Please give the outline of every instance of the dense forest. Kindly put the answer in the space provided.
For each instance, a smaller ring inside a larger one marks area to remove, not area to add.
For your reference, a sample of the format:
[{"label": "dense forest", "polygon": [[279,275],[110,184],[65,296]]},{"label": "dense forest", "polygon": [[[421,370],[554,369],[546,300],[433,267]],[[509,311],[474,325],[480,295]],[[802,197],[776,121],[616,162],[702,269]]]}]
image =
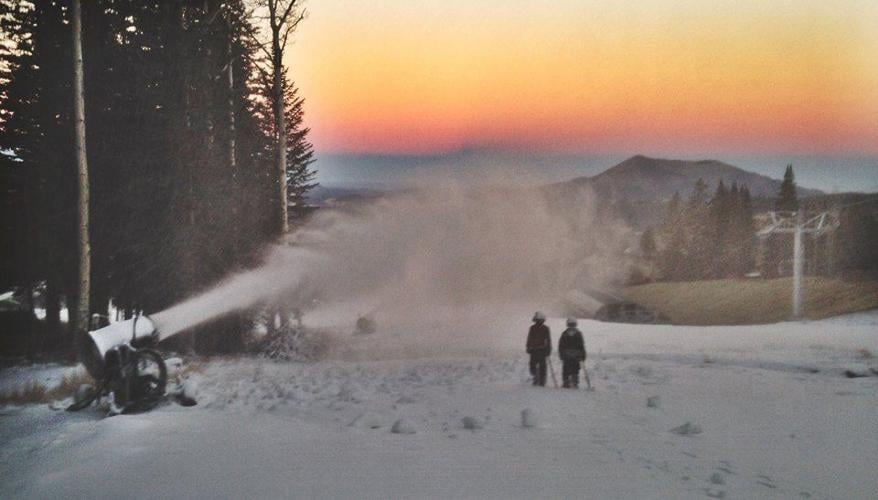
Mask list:
[{"label": "dense forest", "polygon": [[748,188],[734,183],[729,189],[721,180],[711,198],[708,192],[706,183],[699,179],[685,203],[677,192],[667,204],[665,220],[661,228],[664,244],[660,254],[650,232],[641,241],[644,253],[657,258],[662,275],[669,280],[711,279],[743,276],[753,269],[755,256],[754,214]]},{"label": "dense forest", "polygon": [[729,187],[721,180],[712,195],[708,191],[708,184],[698,178],[686,200],[678,192],[666,203],[662,225],[643,231],[639,243],[640,253],[654,269],[650,274],[642,271],[633,272],[628,284],[638,284],[653,280],[684,281],[752,277],[773,278],[790,274],[793,252],[793,234],[758,232],[770,224],[765,218],[768,211],[788,215],[800,212],[805,226],[809,220],[824,217],[824,231],[808,233],[803,237],[806,274],[859,279],[874,277],[878,271],[878,223],[875,208],[877,198],[873,195],[850,193],[839,196],[822,195],[799,199],[793,168],[791,164],[786,170],[776,197],[769,200],[753,199],[747,186],[734,183]]},{"label": "dense forest", "polygon": [[[110,302],[123,314],[157,311],[216,282],[226,274],[258,263],[261,250],[301,217],[309,189],[314,187],[313,153],[304,121],[304,102],[283,63],[283,50],[304,13],[295,0],[95,0],[81,3],[81,38],[88,173],[90,254],[90,314],[107,315]],[[0,283],[2,290],[17,289],[30,310],[45,309],[45,321],[33,326],[26,349],[32,353],[71,345],[73,335],[63,326],[59,311],[79,302],[78,178],[74,118],[74,59],[70,0],[40,1],[1,0],[0,5],[0,72],[0,188],[3,192]],[[198,343],[206,350],[234,350],[242,318],[231,318],[225,328],[212,325],[213,338]],[[77,324],[71,311],[71,330]]]}]

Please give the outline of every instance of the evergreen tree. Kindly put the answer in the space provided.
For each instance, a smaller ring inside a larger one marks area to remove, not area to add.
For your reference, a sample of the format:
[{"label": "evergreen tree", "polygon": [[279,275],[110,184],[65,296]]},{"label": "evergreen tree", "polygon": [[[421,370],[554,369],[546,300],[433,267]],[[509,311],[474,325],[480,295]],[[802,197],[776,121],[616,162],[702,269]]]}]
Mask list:
[{"label": "evergreen tree", "polygon": [[3,4],[2,28],[14,47],[4,46],[3,65],[8,72],[2,80],[2,149],[8,150],[15,159],[13,167],[18,171],[14,179],[22,184],[12,189],[27,193],[25,220],[28,225],[28,236],[13,235],[13,240],[28,245],[21,268],[28,270],[26,281],[45,282],[45,297],[47,345],[59,347],[72,336],[62,337],[60,318],[62,297],[67,296],[70,303],[76,286],[76,173],[73,148],[72,107],[72,35],[61,2],[46,1],[33,3],[13,2]]},{"label": "evergreen tree", "polygon": [[639,243],[641,252],[645,260],[648,262],[650,270],[650,279],[655,279],[654,273],[655,263],[657,255],[657,244],[653,229],[648,227],[641,235]]},{"label": "evergreen tree", "polygon": [[[97,0],[82,4],[85,95],[92,240],[91,311],[105,313],[110,299],[128,315],[136,311],[155,312],[216,282],[231,271],[256,263],[262,246],[277,234],[277,186],[275,144],[271,100],[266,101],[253,33],[258,19],[241,0],[207,0],[200,2]],[[0,31],[8,42],[0,47],[0,150],[10,153],[0,157],[0,180],[5,193],[3,221],[4,241],[14,241],[17,246],[2,246],[16,272],[3,273],[4,285],[44,288],[50,329],[57,333],[62,297],[75,304],[76,276],[76,170],[72,113],[72,35],[67,1],[23,2],[0,0]],[[306,193],[314,184],[313,153],[303,121],[303,102],[291,85],[286,94],[290,203],[304,206]],[[199,335],[195,348],[234,350],[243,327],[233,321],[209,328],[220,336]]]},{"label": "evergreen tree", "polygon": [[640,248],[642,253],[647,259],[651,259],[656,253],[657,247],[654,235],[652,228],[647,228],[642,234],[640,240]]},{"label": "evergreen tree", "polygon": [[798,210],[799,204],[797,197],[796,186],[793,169],[791,164],[786,167],[783,179],[775,205],[775,210],[780,211],[787,211],[794,212]]},{"label": "evergreen tree", "polygon": [[666,210],[663,222],[663,232],[667,235],[669,235],[674,226],[680,224],[683,216],[684,210],[681,197],[679,193],[676,190],[674,194],[667,204]]},{"label": "evergreen tree", "polygon": [[684,224],[688,234],[687,243],[687,256],[689,264],[685,269],[686,273],[685,279],[708,279],[712,276],[714,245],[710,221],[710,212],[707,202],[707,185],[700,177],[696,182],[689,199],[684,217]]},{"label": "evergreen tree", "polygon": [[686,249],[687,243],[686,231],[682,225],[676,225],[672,231],[667,244],[661,253],[659,261],[659,266],[663,279],[671,281],[678,281],[688,279],[690,275],[688,266]]},{"label": "evergreen tree", "polygon": [[313,147],[308,138],[310,129],[304,126],[304,98],[298,96],[298,90],[293,84],[288,84],[286,90],[286,120],[288,137],[287,144],[287,187],[288,213],[290,217],[303,216],[308,207],[307,196],[310,191],[318,185],[315,181],[316,173],[311,166],[315,161]]},{"label": "evergreen tree", "polygon": [[738,249],[736,257],[734,272],[736,276],[742,277],[752,270],[755,263],[756,241],[753,208],[749,188],[745,185],[740,188],[736,212],[735,232],[734,237]]},{"label": "evergreen tree", "polygon": [[723,180],[720,180],[710,204],[710,224],[703,229],[708,233],[703,237],[710,238],[712,263],[704,277],[713,278],[725,278],[729,273],[730,261],[733,254],[732,243],[730,236],[730,220],[734,204],[733,195],[726,188]]},{"label": "evergreen tree", "polygon": [[878,275],[878,218],[875,207],[878,200],[872,203],[861,203],[842,209],[839,216],[839,227],[834,240],[835,270],[846,272],[857,271],[861,273],[865,271],[872,276]]}]

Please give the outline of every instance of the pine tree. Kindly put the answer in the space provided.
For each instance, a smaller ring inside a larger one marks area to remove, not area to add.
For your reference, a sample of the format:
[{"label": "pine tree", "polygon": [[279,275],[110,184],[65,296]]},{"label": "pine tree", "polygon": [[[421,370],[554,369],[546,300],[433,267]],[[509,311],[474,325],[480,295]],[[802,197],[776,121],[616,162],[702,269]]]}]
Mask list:
[{"label": "pine tree", "polygon": [[748,187],[745,184],[741,189],[739,195],[740,197],[737,226],[738,230],[737,234],[737,238],[740,249],[738,265],[736,272],[737,275],[741,276],[745,275],[752,270],[755,264],[756,245],[756,241],[754,221],[754,215],[751,197]]},{"label": "pine tree", "polygon": [[799,204],[797,197],[797,192],[793,169],[791,164],[786,167],[783,179],[775,205],[775,210],[780,211],[785,211],[794,212],[798,210]]},{"label": "pine tree", "polygon": [[650,269],[650,279],[655,279],[655,263],[657,259],[657,244],[653,229],[648,227],[641,235],[639,243],[641,253],[648,264]]},{"label": "pine tree", "polygon": [[725,278],[729,272],[730,257],[733,253],[731,246],[730,229],[731,212],[733,208],[733,202],[732,195],[726,188],[723,180],[720,180],[710,204],[710,222],[704,229],[707,233],[703,236],[710,240],[711,265],[705,277],[716,278]]},{"label": "pine tree", "polygon": [[667,244],[661,253],[659,261],[659,266],[662,276],[665,280],[674,281],[687,280],[690,276],[687,260],[687,240],[685,228],[681,225],[676,225],[671,233]]},{"label": "pine tree", "polygon": [[[130,0],[97,0],[83,3],[84,108],[89,120],[87,132],[92,262],[90,303],[93,311],[104,312],[110,299],[127,313],[157,311],[213,283],[237,268],[257,263],[260,247],[277,235],[277,183],[271,102],[265,100],[252,22],[261,22],[241,0],[207,0],[199,2],[137,2]],[[20,2],[0,0],[0,30],[9,42],[0,47],[0,146],[11,153],[0,158],[0,178],[10,210],[4,213],[4,230],[17,244],[13,258],[17,272],[2,275],[12,286],[45,287],[47,316],[56,331],[61,300],[74,304],[77,285],[76,162],[74,153],[72,36],[66,1]],[[288,171],[292,203],[304,204],[307,191],[314,183],[313,153],[303,121],[303,101],[291,87],[287,92]],[[236,343],[234,335],[210,340],[208,349],[228,349]],[[242,327],[230,324],[213,330],[240,333]],[[21,214],[21,223],[7,214]]]},{"label": "pine tree", "polygon": [[313,147],[308,138],[310,129],[304,126],[304,98],[298,96],[298,90],[293,84],[286,84],[286,118],[288,139],[287,144],[287,190],[288,214],[291,218],[302,217],[308,209],[307,196],[310,191],[318,185],[315,181],[316,173],[311,167],[315,161]]},{"label": "pine tree", "polygon": [[712,276],[714,243],[712,235],[710,220],[710,212],[707,202],[707,185],[700,177],[696,182],[689,199],[684,217],[684,224],[689,236],[686,241],[689,264],[686,268],[686,279],[708,279]]},{"label": "pine tree", "polygon": [[673,228],[673,227],[681,223],[681,218],[683,217],[684,209],[680,193],[675,191],[675,193],[669,201],[667,205],[663,222],[663,232],[668,236]]},{"label": "pine tree", "polygon": [[657,247],[654,235],[652,228],[647,228],[642,234],[640,240],[640,248],[642,253],[646,258],[651,259],[655,254]]},{"label": "pine tree", "polygon": [[72,110],[72,37],[61,4],[57,2],[12,2],[3,4],[2,28],[16,47],[3,53],[4,66],[8,72],[2,80],[2,147],[11,151],[16,159],[16,168],[27,173],[17,177],[28,197],[26,218],[29,228],[27,237],[15,236],[16,240],[33,246],[26,252],[22,268],[28,269],[28,280],[45,282],[46,344],[59,349],[71,336],[62,337],[60,318],[61,300],[66,295],[70,303],[76,288],[76,172],[73,147]]}]

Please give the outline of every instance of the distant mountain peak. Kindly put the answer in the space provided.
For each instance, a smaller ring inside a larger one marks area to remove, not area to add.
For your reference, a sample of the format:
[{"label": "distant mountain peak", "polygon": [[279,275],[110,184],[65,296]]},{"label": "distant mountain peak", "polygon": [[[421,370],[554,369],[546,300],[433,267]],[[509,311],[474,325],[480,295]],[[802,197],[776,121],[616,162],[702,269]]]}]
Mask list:
[{"label": "distant mountain peak", "polygon": [[[718,160],[707,159],[697,160],[658,159],[641,155],[635,155],[592,177],[581,177],[551,186],[555,196],[565,199],[575,199],[581,192],[594,194],[601,206],[611,207],[622,215],[623,219],[639,227],[646,227],[660,223],[664,211],[663,204],[677,192],[685,199],[689,196],[699,177],[707,184],[708,193],[711,197],[721,181],[728,187],[736,184],[740,187],[746,186],[753,197],[775,198],[779,192],[781,180],[750,172]],[[798,187],[799,198],[823,194],[819,191]]]},{"label": "distant mountain peak", "polygon": [[[593,177],[575,179],[576,183],[588,182],[596,192],[611,199],[619,199],[652,201],[666,199],[678,192],[685,197],[691,190],[698,178],[704,179],[710,191],[714,190],[721,180],[727,187],[735,183],[740,186],[746,185],[754,196],[772,197],[777,195],[781,181],[748,171],[721,161],[712,159],[688,160],[653,158],[641,154],[637,154]],[[804,189],[799,187],[799,196],[809,196],[821,194],[818,190]]]}]

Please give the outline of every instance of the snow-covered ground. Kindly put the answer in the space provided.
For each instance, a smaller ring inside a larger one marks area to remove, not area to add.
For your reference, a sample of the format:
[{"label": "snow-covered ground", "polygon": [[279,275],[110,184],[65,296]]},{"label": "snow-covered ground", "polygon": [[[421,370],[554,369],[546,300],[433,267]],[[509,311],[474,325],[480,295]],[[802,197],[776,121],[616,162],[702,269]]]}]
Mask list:
[{"label": "snow-covered ground", "polygon": [[[169,404],[147,414],[103,418],[95,412],[67,413],[42,406],[0,408],[0,498],[194,498],[284,498],[288,497],[425,498],[874,498],[878,487],[878,376],[878,316],[875,312],[816,322],[738,327],[690,327],[623,325],[581,321],[590,355],[587,364],[595,392],[530,387],[523,348],[529,310],[499,312],[484,322],[476,311],[399,325],[376,334],[353,336],[337,324],[329,359],[314,363],[281,363],[258,359],[216,359],[202,364],[189,383],[198,387],[199,405],[191,409]],[[309,318],[321,327],[331,329],[335,311]],[[549,320],[555,340],[562,327],[562,319]],[[522,426],[522,410],[530,411],[533,427]],[[21,376],[4,370],[0,381]]]}]

